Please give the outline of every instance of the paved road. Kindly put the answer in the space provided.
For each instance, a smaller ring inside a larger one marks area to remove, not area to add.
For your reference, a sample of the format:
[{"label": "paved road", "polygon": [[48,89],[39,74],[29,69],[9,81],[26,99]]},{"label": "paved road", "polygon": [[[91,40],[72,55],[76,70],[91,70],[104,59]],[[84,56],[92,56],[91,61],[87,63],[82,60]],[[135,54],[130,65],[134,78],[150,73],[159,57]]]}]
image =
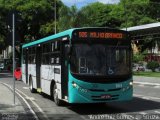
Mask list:
[{"label": "paved road", "polygon": [[[95,119],[116,119],[139,120],[143,118],[151,120],[154,119],[160,119],[160,86],[156,85],[155,86],[151,85],[135,84],[134,87],[134,97],[132,101],[124,102],[118,102],[103,104],[91,104],[71,105],[66,105],[62,107],[60,107],[56,106],[49,96],[45,95],[44,96],[36,93],[30,93],[30,92],[27,85],[20,81],[16,81],[16,87],[18,92],[25,98],[37,115],[40,120],[70,120],[76,120],[74,119],[80,120],[84,119],[88,120]],[[11,76],[11,75],[6,73],[5,75],[1,75],[0,82],[2,82],[11,85],[13,82]],[[152,115],[155,114],[154,116]]]}]

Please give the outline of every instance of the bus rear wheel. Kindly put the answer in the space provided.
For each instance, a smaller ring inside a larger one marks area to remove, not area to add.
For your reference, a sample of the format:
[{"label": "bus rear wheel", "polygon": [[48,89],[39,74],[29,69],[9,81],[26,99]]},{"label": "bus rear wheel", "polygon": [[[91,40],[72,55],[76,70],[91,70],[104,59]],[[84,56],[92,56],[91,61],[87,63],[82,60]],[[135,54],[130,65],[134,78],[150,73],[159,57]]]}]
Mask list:
[{"label": "bus rear wheel", "polygon": [[62,101],[58,98],[58,90],[56,85],[55,83],[53,90],[53,99],[56,105],[61,106],[62,105]]}]

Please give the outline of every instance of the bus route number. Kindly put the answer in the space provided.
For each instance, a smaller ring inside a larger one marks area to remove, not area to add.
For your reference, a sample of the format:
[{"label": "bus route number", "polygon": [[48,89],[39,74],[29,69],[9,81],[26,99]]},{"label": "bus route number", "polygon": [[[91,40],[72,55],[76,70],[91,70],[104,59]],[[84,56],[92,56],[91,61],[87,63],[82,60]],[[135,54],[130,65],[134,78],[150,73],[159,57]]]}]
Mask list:
[{"label": "bus route number", "polygon": [[87,32],[79,32],[79,37],[82,38],[87,38]]}]

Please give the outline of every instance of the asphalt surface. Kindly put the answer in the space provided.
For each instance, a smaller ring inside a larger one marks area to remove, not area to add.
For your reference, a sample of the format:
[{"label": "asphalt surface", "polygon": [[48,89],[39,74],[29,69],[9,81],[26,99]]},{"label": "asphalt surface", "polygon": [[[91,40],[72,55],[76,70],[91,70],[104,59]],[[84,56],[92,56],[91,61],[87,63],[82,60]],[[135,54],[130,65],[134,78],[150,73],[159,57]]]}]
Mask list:
[{"label": "asphalt surface", "polygon": [[[23,98],[17,91],[15,94],[15,98],[13,92],[13,88],[8,84],[5,83],[8,81],[9,81],[13,83],[13,81],[11,81],[10,77],[11,75],[7,73],[0,73],[0,120],[38,120],[38,118],[34,111],[31,109],[29,104],[26,104],[25,98],[24,100],[22,100]],[[4,82],[3,79],[6,79]]]},{"label": "asphalt surface", "polygon": [[[150,79],[144,77],[139,79],[139,77],[134,77],[135,82],[134,87],[134,96],[132,101],[116,102],[112,102],[105,104],[79,104],[73,105],[65,104],[64,106],[60,107],[56,106],[55,104],[50,97],[50,96],[45,95],[41,95],[37,93],[30,93],[28,86],[29,85],[25,85],[22,81],[16,81],[16,90],[27,102],[35,113],[39,120],[85,120],[98,119],[102,119],[111,120],[109,119],[118,120],[139,120],[143,119],[150,120],[159,120],[160,118],[160,87],[158,83],[160,83],[160,79],[154,78],[148,78]],[[3,74],[1,72],[0,77],[0,82],[8,84],[8,85],[12,86],[13,82],[11,75],[7,73]],[[18,99],[26,110],[28,109],[26,103],[24,103],[24,100],[17,95]],[[143,82],[152,83],[152,82],[157,83],[157,84],[143,84]]]}]

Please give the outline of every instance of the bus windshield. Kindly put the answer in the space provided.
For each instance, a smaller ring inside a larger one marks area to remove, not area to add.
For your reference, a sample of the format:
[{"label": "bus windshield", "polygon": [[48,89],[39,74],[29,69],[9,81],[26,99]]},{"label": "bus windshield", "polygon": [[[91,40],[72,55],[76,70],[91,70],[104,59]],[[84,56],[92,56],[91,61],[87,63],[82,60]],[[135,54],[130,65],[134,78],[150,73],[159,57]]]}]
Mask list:
[{"label": "bus windshield", "polygon": [[103,44],[74,44],[72,49],[71,60],[71,72],[74,74],[80,75],[97,76],[103,76],[128,75],[130,72],[130,51],[129,46],[124,45],[118,46],[120,45],[116,46]]}]

